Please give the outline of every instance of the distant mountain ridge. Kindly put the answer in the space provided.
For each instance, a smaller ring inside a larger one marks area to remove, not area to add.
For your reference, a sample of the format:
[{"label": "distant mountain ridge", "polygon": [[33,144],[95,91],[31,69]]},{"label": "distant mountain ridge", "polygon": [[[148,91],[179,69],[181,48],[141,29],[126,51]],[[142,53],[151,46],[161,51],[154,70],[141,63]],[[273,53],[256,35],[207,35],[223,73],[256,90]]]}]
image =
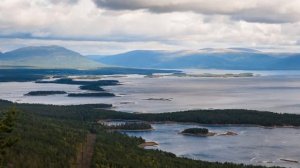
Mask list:
[{"label": "distant mountain ridge", "polygon": [[99,57],[94,56],[88,57],[94,60],[109,65],[138,68],[168,68],[172,69],[187,68],[216,69],[248,70],[300,70],[300,53],[267,53],[256,50],[245,48],[228,48],[224,49],[204,48],[205,49],[195,50],[171,51],[143,50],[137,50],[119,54]]},{"label": "distant mountain ridge", "polygon": [[49,69],[96,69],[109,66],[119,67],[134,68],[165,69],[183,69],[187,68],[216,69],[249,70],[300,70],[300,53],[268,53],[246,48],[227,48],[223,49],[207,48],[196,50],[169,51],[159,50],[136,50],[124,53],[114,55],[88,56],[83,56],[78,53],[60,46],[54,46],[43,46],[25,47],[8,52],[0,53],[0,67],[23,67]]},{"label": "distant mountain ridge", "polygon": [[57,46],[42,46],[26,47],[7,52],[0,54],[0,66],[19,66],[23,67],[44,68],[50,68],[79,69],[93,69],[103,67],[103,64],[89,59],[76,52],[70,50],[63,47]]}]

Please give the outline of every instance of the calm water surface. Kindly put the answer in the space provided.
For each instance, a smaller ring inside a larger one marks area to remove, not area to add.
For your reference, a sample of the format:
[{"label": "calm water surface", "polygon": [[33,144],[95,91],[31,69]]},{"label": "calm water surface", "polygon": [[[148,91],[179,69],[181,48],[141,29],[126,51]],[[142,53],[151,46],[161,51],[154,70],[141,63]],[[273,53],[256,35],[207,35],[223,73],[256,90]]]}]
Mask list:
[{"label": "calm water surface", "polygon": [[[106,79],[117,79],[124,85],[104,87],[109,91],[118,95],[118,97],[108,98],[80,98],[68,97],[65,95],[39,96],[22,96],[30,91],[41,90],[59,90],[66,91],[71,93],[76,92],[86,92],[80,90],[79,86],[73,85],[51,84],[37,84],[32,82],[18,83],[14,82],[0,83],[0,99],[4,99],[18,102],[29,103],[60,104],[60,105],[75,104],[100,103],[112,103],[117,110],[132,112],[166,112],[193,109],[226,108],[235,108],[264,110],[276,112],[291,113],[300,113],[300,76],[295,72],[284,74],[281,72],[276,75],[264,72],[265,75],[255,77],[243,78],[223,78],[177,77],[149,78],[138,75],[130,75],[126,77],[112,77]],[[172,101],[150,100],[146,100],[150,98],[159,99],[159,98],[170,99]]]},{"label": "calm water surface", "polygon": [[196,127],[201,127],[198,125],[176,124],[154,124],[153,126],[156,130],[149,132],[126,132],[127,135],[133,136],[142,137],[148,141],[154,141],[159,143],[159,145],[153,149],[158,149],[174,153],[176,155],[195,159],[199,159],[209,161],[230,162],[271,166],[275,165],[280,166],[296,168],[300,167],[300,163],[291,163],[280,160],[281,159],[291,159],[300,161],[300,145],[299,141],[300,137],[300,129],[284,128],[268,129],[257,127],[227,127],[201,126],[209,129],[210,131],[218,133],[223,133],[227,131],[232,131],[240,134],[236,136],[224,136],[202,137],[186,136],[178,133],[187,128]]}]

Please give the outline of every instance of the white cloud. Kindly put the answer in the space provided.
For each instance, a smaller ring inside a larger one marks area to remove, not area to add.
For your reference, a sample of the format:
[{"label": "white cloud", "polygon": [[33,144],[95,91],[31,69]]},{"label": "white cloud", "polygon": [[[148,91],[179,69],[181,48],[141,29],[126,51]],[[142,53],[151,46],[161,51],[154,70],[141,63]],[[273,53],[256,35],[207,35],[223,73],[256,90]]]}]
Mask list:
[{"label": "white cloud", "polygon": [[0,4],[0,38],[0,47],[5,50],[30,45],[44,45],[57,43],[84,53],[113,53],[136,49],[194,49],[206,47],[233,47],[288,48],[299,48],[300,31],[300,0],[294,0],[230,0],[226,1],[222,0],[165,0],[161,1],[155,0],[44,0],[2,0]]},{"label": "white cloud", "polygon": [[4,38],[6,39],[0,40],[0,52],[5,52],[13,50],[21,47],[28,46],[34,46],[55,45],[59,45],[78,52],[84,55],[91,55],[96,53],[105,55],[116,54],[128,51],[140,49],[139,50],[153,49],[160,50],[176,50],[185,49],[186,46],[177,46],[160,43],[155,41],[143,42],[114,42],[92,41],[77,41],[67,40],[69,41],[63,40],[52,40],[30,39],[10,39]]}]

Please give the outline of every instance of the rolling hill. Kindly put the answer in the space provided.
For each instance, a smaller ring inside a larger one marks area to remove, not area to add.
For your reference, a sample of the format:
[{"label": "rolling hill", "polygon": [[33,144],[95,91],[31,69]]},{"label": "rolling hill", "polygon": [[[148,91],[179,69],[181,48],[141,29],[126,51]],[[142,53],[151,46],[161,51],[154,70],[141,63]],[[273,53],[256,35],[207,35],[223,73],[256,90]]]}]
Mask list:
[{"label": "rolling hill", "polygon": [[39,46],[35,47],[26,47],[18,49],[8,52],[0,54],[0,66],[5,67],[25,67],[40,68],[59,69],[57,68],[66,69],[94,69],[98,68],[103,67],[103,64],[89,59],[76,52],[67,49],[59,46]]},{"label": "rolling hill", "polygon": [[214,69],[222,69],[245,70],[300,70],[300,54],[294,53],[295,54],[285,53],[266,53],[251,49],[245,48],[234,48],[222,49],[204,48],[206,49],[195,50],[175,51],[141,50],[137,50],[119,54],[115,55],[103,56],[100,57],[92,56],[88,58],[110,65],[139,68],[191,68]]}]

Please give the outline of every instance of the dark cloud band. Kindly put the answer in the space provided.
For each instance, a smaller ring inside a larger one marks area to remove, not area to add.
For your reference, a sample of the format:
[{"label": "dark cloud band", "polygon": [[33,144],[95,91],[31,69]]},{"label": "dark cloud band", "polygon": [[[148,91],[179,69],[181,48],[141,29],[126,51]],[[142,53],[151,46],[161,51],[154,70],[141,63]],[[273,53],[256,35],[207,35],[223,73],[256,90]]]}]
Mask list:
[{"label": "dark cloud band", "polygon": [[283,12],[279,10],[280,6],[277,5],[275,1],[269,5],[264,4],[264,6],[251,6],[247,7],[245,3],[243,7],[239,7],[243,2],[239,0],[233,1],[229,1],[238,3],[235,8],[227,5],[222,6],[218,4],[219,0],[213,0],[208,3],[204,1],[188,1],[182,0],[182,2],[176,1],[176,3],[171,1],[151,0],[93,0],[99,8],[104,8],[112,10],[148,10],[149,12],[158,13],[181,12],[193,12],[202,14],[207,15],[225,15],[229,16],[233,20],[241,20],[249,22],[264,23],[270,24],[283,23],[289,23],[296,22],[300,21],[300,14],[287,11]]}]

